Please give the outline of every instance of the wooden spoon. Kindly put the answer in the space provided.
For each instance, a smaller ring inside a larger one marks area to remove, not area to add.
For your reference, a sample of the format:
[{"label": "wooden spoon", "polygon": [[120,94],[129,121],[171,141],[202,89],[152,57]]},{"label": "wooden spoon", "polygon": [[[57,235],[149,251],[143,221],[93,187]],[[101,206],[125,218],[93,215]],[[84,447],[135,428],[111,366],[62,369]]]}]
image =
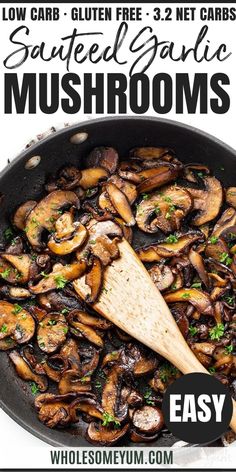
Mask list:
[{"label": "wooden spoon", "polygon": [[[209,373],[202,365],[195,356],[183,337],[165,301],[153,282],[144,266],[132,248],[126,240],[122,240],[119,244],[120,258],[116,259],[106,269],[104,276],[104,287],[98,301],[92,305],[97,312],[112,322],[125,332],[138,340],[165,358],[178,368],[184,374],[196,372]],[[85,277],[73,281],[74,288],[81,298],[85,300],[90,290],[85,283]],[[236,403],[233,399],[233,414],[230,426],[236,433]]]}]

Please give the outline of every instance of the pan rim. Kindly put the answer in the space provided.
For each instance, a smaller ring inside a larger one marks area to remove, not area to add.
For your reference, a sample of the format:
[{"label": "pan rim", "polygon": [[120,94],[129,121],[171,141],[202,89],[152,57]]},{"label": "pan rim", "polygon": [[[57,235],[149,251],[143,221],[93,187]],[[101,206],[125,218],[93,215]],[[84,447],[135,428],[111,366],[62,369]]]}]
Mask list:
[{"label": "pan rim", "polygon": [[[221,140],[210,134],[200,129],[178,121],[150,116],[114,116],[100,118],[96,118],[76,123],[56,131],[22,151],[13,158],[10,163],[5,166],[0,173],[0,179],[6,176],[9,171],[17,164],[27,156],[29,158],[37,154],[37,150],[42,144],[47,144],[56,137],[71,134],[92,127],[97,124],[120,122],[123,121],[130,122],[134,121],[137,123],[149,122],[171,126],[180,130],[189,132],[200,138],[203,138],[211,142],[216,144],[224,150],[230,152],[236,159],[236,150]],[[39,431],[35,430],[32,426],[24,421],[20,415],[13,411],[8,406],[2,399],[0,394],[0,408],[14,421],[30,433],[45,443],[55,447],[65,447],[63,441],[59,441],[48,437],[47,432]],[[89,445],[86,447],[93,447]]]}]

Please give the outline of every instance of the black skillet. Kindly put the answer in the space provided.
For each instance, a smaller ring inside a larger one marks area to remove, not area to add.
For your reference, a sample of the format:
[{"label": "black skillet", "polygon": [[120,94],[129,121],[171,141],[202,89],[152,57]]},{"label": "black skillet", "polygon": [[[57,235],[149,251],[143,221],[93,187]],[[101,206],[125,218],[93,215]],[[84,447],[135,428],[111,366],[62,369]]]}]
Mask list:
[{"label": "black skillet", "polygon": [[[67,128],[53,134],[25,151],[6,167],[0,176],[0,191],[3,196],[0,200],[0,218],[1,236],[5,228],[9,226],[9,217],[19,204],[30,199],[39,199],[42,193],[43,185],[48,175],[53,173],[66,164],[83,165],[83,161],[93,147],[103,145],[115,147],[119,152],[120,156],[127,157],[129,149],[138,146],[169,146],[174,149],[180,160],[187,163],[194,162],[205,164],[210,167],[215,176],[221,180],[225,186],[236,185],[236,152],[232,149],[212,136],[198,130],[176,122],[148,117],[117,117],[115,118],[99,119],[87,122]],[[0,405],[6,413],[27,430],[42,440],[54,446],[86,446],[90,445],[81,435],[81,431],[51,430],[38,421],[33,404],[34,400],[27,385],[17,377],[6,353],[0,353]],[[175,440],[171,435],[162,435],[152,446],[171,446]],[[70,139],[74,134],[85,131],[88,135],[86,140],[80,144],[71,144]],[[25,165],[31,157],[36,155],[40,156],[41,160],[37,167],[30,170],[25,170]],[[138,234],[135,239],[136,245],[147,244],[146,236]],[[125,445],[138,447],[133,443],[125,442]]]}]

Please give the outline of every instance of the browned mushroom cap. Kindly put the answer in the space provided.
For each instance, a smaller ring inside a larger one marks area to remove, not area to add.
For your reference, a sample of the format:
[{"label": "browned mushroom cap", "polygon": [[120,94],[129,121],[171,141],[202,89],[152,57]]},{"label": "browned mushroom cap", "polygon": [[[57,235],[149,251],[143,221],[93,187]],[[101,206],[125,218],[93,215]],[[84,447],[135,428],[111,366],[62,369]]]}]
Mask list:
[{"label": "browned mushroom cap", "polygon": [[87,232],[86,228],[82,224],[78,222],[74,224],[74,231],[72,236],[71,239],[61,240],[57,240],[57,234],[55,233],[52,235],[48,242],[48,246],[50,250],[54,253],[58,255],[64,255],[69,254],[78,249],[85,241],[87,237]]},{"label": "browned mushroom cap", "polygon": [[6,338],[10,336],[19,344],[27,342],[33,337],[35,329],[35,323],[31,315],[25,310],[18,305],[14,305],[6,301],[1,300],[0,303],[0,339]]},{"label": "browned mushroom cap", "polygon": [[194,251],[191,247],[189,254],[189,259],[194,268],[197,272],[200,278],[203,282],[206,287],[209,287],[209,278],[207,272],[205,268],[204,261],[201,255],[196,251]]},{"label": "browned mushroom cap", "polygon": [[96,187],[100,181],[104,180],[108,177],[108,173],[104,168],[100,167],[95,167],[97,168],[91,168],[82,170],[81,173],[82,175],[79,184],[84,190],[87,190],[93,187]]},{"label": "browned mushroom cap", "polygon": [[192,304],[200,313],[207,315],[214,315],[214,310],[210,298],[208,294],[202,291],[200,291],[194,288],[184,288],[168,294],[164,295],[165,300],[167,303],[184,302],[188,302]]},{"label": "browned mushroom cap", "polygon": [[85,283],[90,287],[91,291],[90,295],[89,296],[86,301],[89,303],[94,303],[98,298],[100,294],[102,288],[103,280],[103,268],[102,263],[98,257],[93,257],[92,266],[90,271],[86,274],[85,279]]},{"label": "browned mushroom cap", "polygon": [[60,265],[60,267],[55,265],[53,271],[49,274],[44,275],[44,277],[38,284],[34,286],[30,286],[30,291],[35,295],[47,292],[51,290],[57,289],[64,288],[66,284],[70,281],[81,277],[84,273],[87,267],[85,261],[81,259],[82,260],[64,266]]},{"label": "browned mushroom cap", "polygon": [[116,419],[116,407],[120,394],[122,375],[124,372],[124,366],[116,364],[111,369],[107,376],[102,395],[102,402],[101,400],[103,410],[110,415]]},{"label": "browned mushroom cap", "polygon": [[141,171],[141,166],[138,164],[134,162],[130,161],[122,161],[119,166],[118,172],[119,176],[123,179],[128,180],[137,184],[141,182],[141,178],[138,174],[139,171]]},{"label": "browned mushroom cap", "polygon": [[122,437],[126,434],[129,428],[129,424],[124,425],[122,428],[118,429],[111,429],[109,428],[93,422],[91,422],[88,427],[87,431],[86,432],[86,438],[93,444],[103,446],[108,446],[114,444]]},{"label": "browned mushroom cap", "polygon": [[[131,204],[136,200],[137,196],[137,192],[136,187],[133,183],[129,182],[128,181],[121,178],[115,174],[113,176],[109,178],[108,183],[111,183],[115,185],[126,197],[129,203]],[[105,183],[103,187],[103,191],[99,197],[98,201],[101,209],[108,211],[113,214],[116,214],[118,210],[115,208],[110,199],[106,191],[106,189],[107,183]]]},{"label": "browned mushroom cap", "polygon": [[35,401],[35,406],[38,411],[39,420],[45,424],[49,427],[52,428],[58,425],[63,426],[67,425],[71,420],[69,410],[69,403],[73,400],[74,396],[73,394],[62,395],[48,394],[42,394],[37,397]]},{"label": "browned mushroom cap", "polygon": [[59,382],[64,371],[68,370],[68,364],[67,360],[63,356],[59,354],[55,354],[55,355],[48,357],[44,362],[43,360],[42,368],[44,372],[48,377],[49,378],[55,382]]},{"label": "browned mushroom cap", "polygon": [[64,190],[71,190],[77,187],[78,187],[81,176],[81,171],[77,168],[73,166],[67,166],[60,170],[59,175],[59,176],[56,180],[54,179],[50,179],[48,183],[44,186],[48,192],[51,192],[59,189]]},{"label": "browned mushroom cap", "polygon": [[100,330],[106,330],[110,329],[113,325],[112,323],[104,318],[100,318],[96,316],[91,315],[86,312],[79,310],[73,310],[69,315],[69,319],[75,319],[80,322],[84,324]]},{"label": "browned mushroom cap", "polygon": [[69,338],[69,340],[68,338],[62,347],[61,346],[60,354],[69,364],[71,368],[71,369],[76,370],[79,372],[81,371],[81,364],[80,357],[78,349],[79,349],[79,345],[77,341],[71,338]]},{"label": "browned mushroom cap", "polygon": [[12,284],[16,284],[18,282],[17,278],[18,279],[20,274],[16,271],[13,269],[12,265],[5,260],[5,259],[0,256],[0,278],[1,278],[7,282]]},{"label": "browned mushroom cap", "polygon": [[157,367],[159,363],[158,359],[153,354],[153,352],[151,356],[146,356],[144,353],[140,352],[140,354],[137,359],[135,363],[133,371],[134,375],[138,377],[152,373]]},{"label": "browned mushroom cap", "polygon": [[[82,249],[76,252],[76,255],[79,260],[82,258],[87,257],[88,253],[92,252],[94,256],[98,257],[102,262],[104,266],[108,265],[111,261],[119,256],[119,251],[117,245],[117,238],[122,238],[122,230],[119,225],[114,222],[110,220],[104,221],[97,221],[92,219],[87,226],[89,233],[89,237],[87,242]],[[114,238],[112,242],[109,238]],[[76,291],[76,282],[74,285]]]},{"label": "browned mushroom cap", "polygon": [[[210,172],[208,167],[204,165],[200,164],[186,164],[184,167],[184,178],[190,182],[197,183],[200,176],[203,177],[202,172],[206,173],[204,174],[209,174]],[[198,173],[197,174],[197,175],[194,174]],[[200,174],[201,172],[201,176]]]},{"label": "browned mushroom cap", "polygon": [[133,425],[141,432],[151,434],[155,433],[161,430],[164,424],[163,414],[159,408],[152,406],[144,406],[141,408],[136,410],[133,415],[132,418]]},{"label": "browned mushroom cap", "polygon": [[70,325],[71,326],[77,330],[81,335],[87,339],[92,343],[99,347],[103,347],[104,343],[102,338],[98,335],[94,329],[89,326],[84,324],[79,321],[78,322],[79,316],[79,314],[77,319],[77,313],[80,313],[76,310],[75,310],[69,314],[68,318],[67,318]]},{"label": "browned mushroom cap", "polygon": [[126,240],[131,244],[132,242],[133,236],[133,232],[131,227],[126,225],[124,220],[122,218],[116,217],[115,216],[115,220],[122,229],[123,235]]},{"label": "browned mushroom cap", "polygon": [[111,174],[115,172],[118,164],[119,157],[117,152],[114,148],[101,146],[102,147],[98,147],[94,148],[86,158],[86,167],[101,167],[107,170]]},{"label": "browned mushroom cap", "polygon": [[150,276],[157,288],[161,291],[165,290],[170,287],[173,283],[175,279],[175,277],[172,272],[172,271],[168,266],[164,265],[160,265],[160,266],[156,264],[152,268],[148,270]]},{"label": "browned mushroom cap", "polygon": [[153,245],[148,248],[142,248],[137,251],[139,258],[144,262],[153,262],[158,261],[162,258],[169,258],[175,256],[177,256],[183,252],[184,252],[187,247],[197,240],[201,238],[201,236],[195,232],[191,232],[179,237],[177,241],[172,243],[163,241],[157,244],[158,245]]},{"label": "browned mushroom cap", "polygon": [[3,254],[2,252],[1,257],[9,263],[10,263],[12,267],[11,269],[15,275],[16,280],[19,284],[23,283],[22,284],[26,283],[29,279],[30,275],[30,267],[33,263],[31,258],[30,256],[26,254],[16,255],[4,253]]},{"label": "browned mushroom cap", "polygon": [[36,206],[37,202],[33,200],[30,200],[20,205],[16,211],[13,218],[13,224],[19,229],[23,231],[25,227],[25,222],[26,218],[33,208]]},{"label": "browned mushroom cap", "polygon": [[37,338],[38,344],[41,350],[48,353],[52,353],[56,351],[65,341],[68,330],[68,326],[64,315],[56,313],[52,313],[46,315],[39,324],[37,332]]},{"label": "browned mushroom cap", "polygon": [[148,199],[143,199],[137,208],[136,217],[136,221],[138,226],[141,230],[149,233],[153,233],[160,229],[165,233],[173,232],[180,227],[181,221],[189,212],[192,207],[192,199],[188,191],[176,186],[170,186],[163,189],[161,193],[156,192]]},{"label": "browned mushroom cap", "polygon": [[161,187],[174,180],[177,178],[180,172],[180,169],[176,167],[168,165],[157,168],[158,169],[154,174],[154,175],[145,179],[138,185],[137,190],[139,194],[143,193],[144,192],[149,192]]},{"label": "browned mushroom cap", "polygon": [[103,420],[103,411],[101,407],[96,400],[97,399],[92,397],[86,396],[80,396],[80,397],[76,399],[71,403],[70,408],[70,413],[71,421],[74,422],[78,422],[80,418],[78,414],[78,412],[82,412],[87,414],[98,419]]},{"label": "browned mushroom cap", "polygon": [[144,160],[159,159],[163,157],[171,151],[170,148],[166,147],[150,147],[146,146],[148,147],[142,147],[134,148],[130,150],[130,157],[142,160]]},{"label": "browned mushroom cap", "polygon": [[4,351],[12,349],[16,347],[17,345],[17,344],[11,337],[7,337],[5,338],[0,340],[0,351]]},{"label": "browned mushroom cap", "polygon": [[236,211],[232,208],[227,208],[222,214],[215,225],[212,234],[212,236],[219,237],[232,227],[236,226]]},{"label": "browned mushroom cap", "polygon": [[10,287],[10,286],[8,287],[9,293],[9,298],[17,300],[22,300],[31,297],[31,294],[29,290],[21,287]]},{"label": "browned mushroom cap", "polygon": [[236,209],[236,187],[230,187],[226,189],[226,202],[231,206]]},{"label": "browned mushroom cap", "polygon": [[135,219],[132,213],[132,211],[129,203],[127,198],[123,192],[114,184],[110,182],[106,184],[106,190],[108,194],[110,200],[112,204],[115,208],[118,213],[128,226],[133,226],[135,223]]},{"label": "browned mushroom cap", "polygon": [[204,190],[188,188],[189,193],[190,193],[193,199],[193,210],[199,210],[196,216],[193,217],[192,223],[197,226],[200,226],[212,220],[217,217],[221,208],[223,201],[223,192],[221,184],[215,177],[206,176],[203,180],[205,186]]},{"label": "browned mushroom cap", "polygon": [[61,378],[59,383],[58,386],[59,393],[63,395],[64,394],[71,393],[81,393],[91,391],[91,379],[90,375],[88,375],[81,377],[77,370],[70,369],[65,372]]},{"label": "browned mushroom cap", "polygon": [[33,247],[38,248],[42,247],[41,236],[43,229],[50,231],[52,231],[54,227],[55,222],[60,216],[60,210],[66,206],[75,206],[79,209],[79,200],[77,196],[74,192],[68,191],[63,191],[59,190],[49,194],[38,203],[27,216],[25,229],[27,237],[30,243]]},{"label": "browned mushroom cap", "polygon": [[227,245],[222,239],[218,239],[214,244],[210,242],[212,240],[210,239],[207,244],[205,250],[205,255],[209,258],[211,258],[221,262],[222,254],[228,254],[229,257],[229,249]]},{"label": "browned mushroom cap", "polygon": [[34,381],[37,385],[40,391],[43,392],[47,389],[48,385],[46,377],[42,375],[36,374],[33,372],[25,361],[20,355],[17,351],[12,351],[9,355],[10,358],[13,363],[17,373],[19,377],[23,379],[24,380],[30,381]]}]

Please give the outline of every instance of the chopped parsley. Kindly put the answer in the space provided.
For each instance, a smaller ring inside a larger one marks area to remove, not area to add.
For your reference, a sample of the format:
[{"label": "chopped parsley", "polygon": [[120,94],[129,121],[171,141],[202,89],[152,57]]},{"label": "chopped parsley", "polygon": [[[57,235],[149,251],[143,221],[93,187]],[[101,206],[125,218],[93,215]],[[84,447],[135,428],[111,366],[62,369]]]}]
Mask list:
[{"label": "chopped parsley", "polygon": [[152,390],[149,388],[147,388],[146,391],[145,391],[143,396],[147,405],[153,405],[155,404],[153,400],[151,399],[152,397]]},{"label": "chopped parsley", "polygon": [[167,219],[171,219],[172,213],[176,210],[176,206],[174,205],[170,205],[165,217]]},{"label": "chopped parsley", "polygon": [[226,354],[228,354],[232,353],[234,348],[232,344],[231,344],[227,346],[225,346],[225,350]]},{"label": "chopped parsley", "polygon": [[55,326],[57,323],[57,321],[52,319],[53,320],[49,320],[47,324],[50,326]]},{"label": "chopped parsley", "polygon": [[96,240],[90,240],[89,243],[93,245],[96,244]]},{"label": "chopped parsley", "polygon": [[41,274],[44,278],[48,278],[49,276],[50,275],[44,272],[43,270],[41,273],[40,271],[40,276]]},{"label": "chopped parsley", "polygon": [[189,326],[189,333],[191,336],[195,336],[198,332],[198,328],[197,327]]},{"label": "chopped parsley", "polygon": [[22,307],[18,304],[14,304],[14,307],[12,311],[12,314],[16,314],[15,315],[21,312],[22,311]]},{"label": "chopped parsley", "polygon": [[34,382],[30,382],[31,392],[34,396],[35,395],[39,392],[39,389],[36,383]]},{"label": "chopped parsley", "polygon": [[200,289],[201,287],[201,282],[195,282],[197,283],[193,283],[191,286],[191,288]]},{"label": "chopped parsley", "polygon": [[141,196],[143,200],[147,200],[151,197],[150,196],[149,194],[143,193]]},{"label": "chopped parsley", "polygon": [[219,238],[216,236],[211,236],[209,239],[210,243],[214,245],[218,242]]},{"label": "chopped parsley", "polygon": [[161,366],[161,367],[159,371],[160,377],[160,378],[162,381],[163,382],[167,382],[170,377],[174,376],[178,373],[178,369],[173,366],[170,364],[166,362]]},{"label": "chopped parsley", "polygon": [[63,315],[68,313],[69,311],[69,309],[65,308],[61,311],[61,315],[62,313]]},{"label": "chopped parsley", "polygon": [[164,196],[166,197],[163,197],[163,201],[167,202],[168,203],[172,203],[172,198],[168,196]]},{"label": "chopped parsley", "polygon": [[4,232],[4,237],[7,242],[10,242],[13,238],[13,232],[11,228],[9,227],[5,229]]},{"label": "chopped parsley", "polygon": [[8,329],[7,325],[5,324],[3,324],[0,331],[2,333],[6,333]]},{"label": "chopped parsley", "polygon": [[227,266],[231,265],[232,261],[233,261],[232,258],[230,258],[226,252],[224,252],[220,255],[220,259],[219,259],[221,263],[223,263]]},{"label": "chopped parsley", "polygon": [[154,209],[155,214],[158,215],[160,214],[160,208],[158,204],[157,204]]},{"label": "chopped parsley", "polygon": [[100,381],[96,381],[95,384],[95,388],[99,390],[103,389],[102,388],[102,385]]},{"label": "chopped parsley", "polygon": [[209,370],[208,368],[209,373],[214,374],[216,371],[217,370],[213,367],[209,367]]},{"label": "chopped parsley", "polygon": [[58,275],[54,276],[54,279],[56,284],[56,288],[61,289],[63,289],[65,286],[69,281],[62,275]]},{"label": "chopped parsley", "polygon": [[228,296],[230,295],[222,297],[223,301],[225,301],[228,305],[233,306],[235,305],[235,296]]},{"label": "chopped parsley", "polygon": [[112,415],[107,412],[104,412],[103,415],[103,421],[102,425],[104,426],[108,426],[111,423],[113,423],[116,428],[119,428],[120,426],[120,421],[116,420],[116,418]]},{"label": "chopped parsley", "polygon": [[209,331],[210,339],[213,340],[219,340],[224,334],[225,327],[224,326],[222,323],[218,323],[217,325],[210,330]]},{"label": "chopped parsley", "polygon": [[179,238],[175,235],[173,234],[169,235],[166,239],[166,242],[171,243],[169,244],[177,243]]},{"label": "chopped parsley", "polygon": [[181,297],[181,298],[185,299],[189,299],[190,298],[190,294],[188,293],[183,293]]},{"label": "chopped parsley", "polygon": [[9,267],[8,269],[6,269],[2,272],[0,273],[2,274],[0,274],[3,279],[7,279],[9,277],[11,270]]},{"label": "chopped parsley", "polygon": [[66,334],[68,333],[69,328],[68,327],[64,327],[63,329],[63,333]]}]

